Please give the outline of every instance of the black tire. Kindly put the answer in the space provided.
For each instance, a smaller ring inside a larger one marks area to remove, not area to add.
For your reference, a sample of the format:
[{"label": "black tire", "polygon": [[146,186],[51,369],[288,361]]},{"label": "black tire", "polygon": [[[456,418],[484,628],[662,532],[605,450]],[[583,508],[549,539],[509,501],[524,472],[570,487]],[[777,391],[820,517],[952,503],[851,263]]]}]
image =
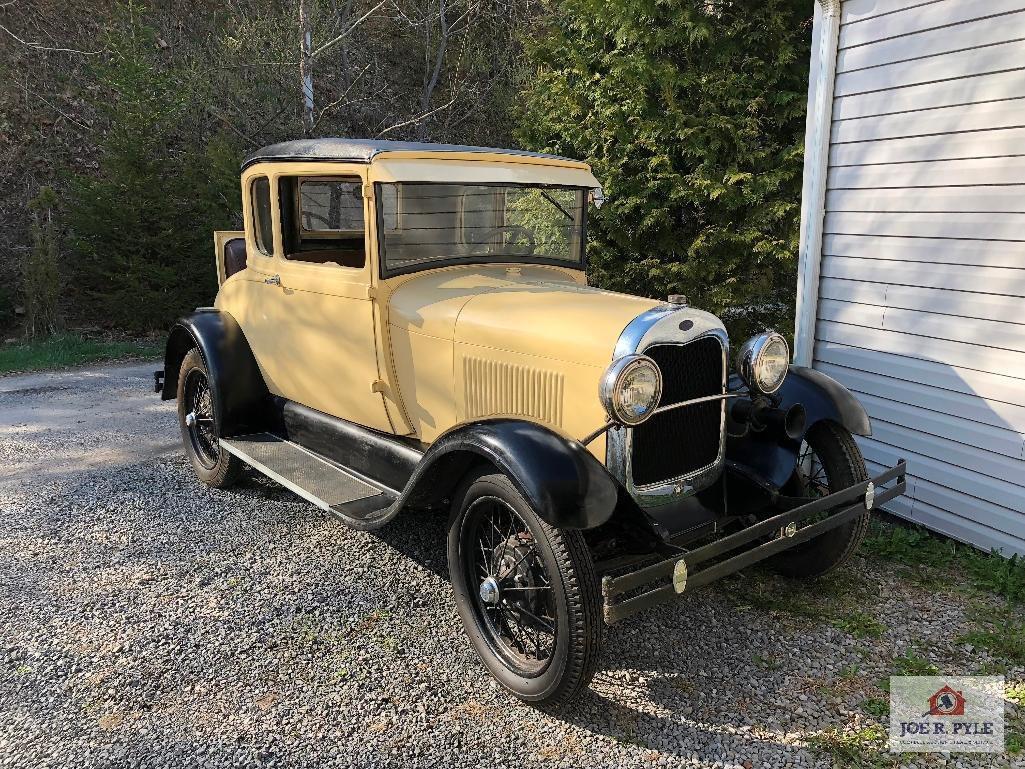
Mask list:
[{"label": "black tire", "polygon": [[[242,473],[243,463],[235,456],[220,448],[213,420],[215,395],[210,385],[207,367],[198,348],[193,348],[184,357],[178,377],[177,400],[178,415],[185,452],[200,480],[209,486],[217,488],[226,488],[235,484]],[[195,418],[190,425],[188,418],[191,413]]]},{"label": "black tire", "polygon": [[[487,474],[469,478],[454,498],[448,538],[448,561],[456,606],[473,648],[495,679],[506,689],[523,701],[554,708],[561,707],[589,685],[596,668],[602,645],[604,627],[598,581],[589,550],[580,532],[553,528],[540,519],[504,474]],[[483,584],[490,578],[495,580],[495,588],[485,600]],[[485,531],[487,519],[496,525]]]},{"label": "black tire", "polygon": [[[815,424],[805,438],[814,470],[810,478],[805,476],[799,467],[790,483],[797,494],[813,498],[842,490],[869,478],[864,459],[850,432],[837,423],[826,421]],[[770,562],[773,569],[784,576],[810,579],[820,577],[838,568],[850,559],[863,541],[869,525],[870,513],[866,512],[846,524],[775,556]]]}]

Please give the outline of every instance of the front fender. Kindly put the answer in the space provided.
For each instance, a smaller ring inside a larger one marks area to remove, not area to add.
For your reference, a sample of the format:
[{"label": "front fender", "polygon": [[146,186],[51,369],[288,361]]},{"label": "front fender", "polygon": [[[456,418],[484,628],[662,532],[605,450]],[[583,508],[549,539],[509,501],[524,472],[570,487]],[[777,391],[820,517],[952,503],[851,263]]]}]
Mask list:
[{"label": "front fender", "polygon": [[618,495],[617,484],[602,464],[577,441],[568,439],[541,425],[523,420],[499,419],[463,425],[444,434],[433,443],[422,459],[403,494],[402,505],[425,505],[450,495],[469,469],[476,464],[487,462],[509,477],[524,498],[544,521],[555,528],[590,529],[605,523],[615,511]]},{"label": "front fender", "polygon": [[[827,420],[840,424],[853,434],[867,436],[871,434],[871,425],[866,411],[854,395],[843,385],[822,372],[809,368],[790,365],[787,379],[774,397],[781,409],[785,410],[796,404],[802,405],[806,413],[805,435],[815,423]],[[726,458],[751,471],[757,477],[778,489],[786,483],[795,467],[802,439],[774,438],[766,434],[748,431],[744,436],[728,438]]]},{"label": "front fender", "polygon": [[214,391],[214,417],[219,436],[227,437],[266,428],[264,423],[271,412],[267,387],[248,343],[237,321],[228,313],[212,308],[204,308],[178,320],[171,328],[165,350],[165,383],[160,395],[163,400],[176,398],[179,373],[182,361],[190,349],[198,346],[207,367],[211,386]]},{"label": "front fender", "polygon": [[781,407],[785,409],[796,403],[801,403],[807,411],[807,426],[828,419],[843,425],[852,435],[871,436],[871,424],[866,410],[853,394],[844,385],[820,371],[810,368],[791,365],[786,379],[778,395],[782,399]]}]

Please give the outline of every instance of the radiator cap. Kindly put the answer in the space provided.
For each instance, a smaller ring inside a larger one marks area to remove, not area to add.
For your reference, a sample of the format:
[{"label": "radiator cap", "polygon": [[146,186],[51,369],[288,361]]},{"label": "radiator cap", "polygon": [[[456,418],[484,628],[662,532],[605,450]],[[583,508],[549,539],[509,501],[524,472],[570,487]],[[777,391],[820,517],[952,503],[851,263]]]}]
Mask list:
[{"label": "radiator cap", "polygon": [[670,294],[667,299],[668,303],[673,305],[684,306],[688,305],[688,301],[686,296],[681,294]]}]

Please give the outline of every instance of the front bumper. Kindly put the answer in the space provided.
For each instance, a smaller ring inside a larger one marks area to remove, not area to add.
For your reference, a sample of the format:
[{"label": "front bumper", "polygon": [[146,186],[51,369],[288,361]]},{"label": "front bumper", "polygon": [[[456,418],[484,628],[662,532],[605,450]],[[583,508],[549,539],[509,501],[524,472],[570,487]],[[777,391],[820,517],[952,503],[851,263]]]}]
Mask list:
[{"label": "front bumper", "polygon": [[[616,577],[605,576],[602,581],[605,621],[611,625],[647,608],[666,602],[685,591],[707,584],[851,521],[876,506],[903,494],[906,489],[906,461],[900,460],[894,467],[869,480],[854,485],[842,491],[801,504],[733,534],[668,559]],[[704,564],[760,539],[774,534],[773,539],[708,565]],[[830,511],[828,517],[801,527],[810,517]],[[659,584],[630,597],[624,595],[670,579],[669,584]],[[892,487],[881,489],[884,485],[894,481]],[[783,504],[797,501],[781,498]]]}]

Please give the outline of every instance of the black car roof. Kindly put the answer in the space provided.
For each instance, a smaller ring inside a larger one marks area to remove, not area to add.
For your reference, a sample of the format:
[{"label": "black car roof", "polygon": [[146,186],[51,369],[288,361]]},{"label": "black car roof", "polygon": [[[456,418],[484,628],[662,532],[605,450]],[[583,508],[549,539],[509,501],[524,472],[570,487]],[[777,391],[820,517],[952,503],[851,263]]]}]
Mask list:
[{"label": "black car roof", "polygon": [[265,161],[327,161],[369,163],[376,155],[386,152],[431,152],[492,153],[564,160],[571,159],[554,155],[511,149],[493,148],[476,146],[379,140],[336,138],[318,138],[288,141],[266,146],[248,155],[242,163],[242,170],[255,163]]}]

